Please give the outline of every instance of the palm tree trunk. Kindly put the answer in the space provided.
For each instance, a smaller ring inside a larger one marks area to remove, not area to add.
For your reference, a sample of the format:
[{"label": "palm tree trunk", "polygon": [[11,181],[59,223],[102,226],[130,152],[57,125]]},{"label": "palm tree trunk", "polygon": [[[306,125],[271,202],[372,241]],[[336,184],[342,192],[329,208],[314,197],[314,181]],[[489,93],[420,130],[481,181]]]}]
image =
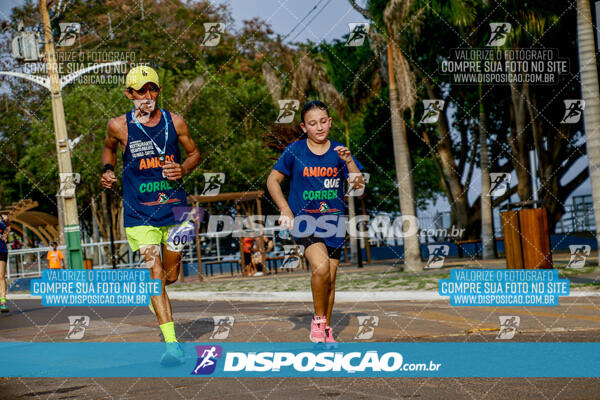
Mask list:
[{"label": "palm tree trunk", "polygon": [[[358,262],[358,251],[362,251],[358,247],[356,237],[349,235],[350,254],[349,257],[348,262]],[[348,195],[348,216],[350,222],[356,217],[354,197]],[[346,147],[350,149],[349,128],[347,120],[345,123],[344,121],[346,143]]]},{"label": "palm tree trunk", "polygon": [[596,237],[600,244],[600,209],[598,205],[600,201],[600,106],[598,76],[596,64],[594,37],[594,28],[592,24],[592,19],[589,0],[577,0],[577,24],[580,74],[582,98],[585,102],[584,117],[584,128],[586,136],[586,143],[592,189],[592,194],[594,202],[594,213],[596,224]]},{"label": "palm tree trunk", "polygon": [[495,258],[494,245],[493,219],[492,198],[489,194],[490,190],[489,156],[487,142],[487,130],[485,110],[482,99],[482,87],[480,83],[479,88],[480,97],[479,108],[480,161],[481,175],[482,182],[481,201],[481,227],[482,255],[483,259],[490,259]]},{"label": "palm tree trunk", "polygon": [[525,99],[525,91],[522,87],[520,91],[516,84],[511,83],[510,86],[511,95],[512,115],[514,125],[512,127],[509,142],[512,152],[513,163],[518,180],[517,184],[519,197],[521,201],[527,201],[532,200],[531,183],[530,179],[531,177],[528,167],[529,163],[529,144],[532,139],[528,134],[527,113],[527,109]]},{"label": "palm tree trunk", "polygon": [[[398,188],[401,212],[404,217],[411,216],[416,219],[416,214],[412,176],[410,166],[410,157],[406,135],[406,128],[402,117],[400,113],[397,95],[396,83],[394,73],[394,68],[392,43],[388,40],[387,46],[388,60],[389,90],[392,132],[396,173]],[[411,271],[423,271],[423,266],[421,255],[418,231],[411,235],[407,235],[403,236],[405,269]]]}]

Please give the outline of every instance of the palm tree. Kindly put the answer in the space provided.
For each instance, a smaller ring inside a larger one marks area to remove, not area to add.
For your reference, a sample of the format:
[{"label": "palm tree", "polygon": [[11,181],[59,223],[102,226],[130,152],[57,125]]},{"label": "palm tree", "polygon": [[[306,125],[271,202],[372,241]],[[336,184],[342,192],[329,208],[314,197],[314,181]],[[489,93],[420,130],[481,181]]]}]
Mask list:
[{"label": "palm tree", "polygon": [[[412,178],[410,152],[408,147],[405,122],[403,116],[404,111],[413,108],[416,97],[415,79],[402,52],[397,43],[397,36],[401,29],[400,25],[406,21],[412,1],[392,0],[387,3],[383,15],[383,20],[385,25],[388,72],[391,123],[397,185],[399,196],[401,214],[405,217],[412,217],[416,222],[416,211],[414,190]],[[403,236],[405,269],[411,271],[423,271],[418,230],[411,234]],[[367,19],[375,21],[369,10],[361,7],[354,0],[350,0],[351,5]],[[381,36],[370,29],[370,34],[381,40]]]},{"label": "palm tree", "polygon": [[482,86],[480,83],[479,88],[479,94],[480,98],[479,105],[479,129],[481,181],[482,188],[481,193],[481,227],[482,255],[483,259],[488,259],[495,258],[494,243],[493,220],[492,197],[489,195],[490,189],[489,154],[487,140],[487,129],[485,109],[482,97]]},{"label": "palm tree", "polygon": [[[589,0],[577,0],[577,24],[579,59],[580,77],[582,98],[585,102],[584,117],[584,128],[586,136],[587,153],[589,161],[589,173],[591,180],[594,205],[600,202],[600,160],[600,100],[598,96],[599,91],[598,74],[596,63],[594,36],[594,29]],[[596,224],[596,237],[600,244],[600,207],[594,206],[594,213]]]},{"label": "palm tree", "polygon": [[[479,130],[480,156],[481,184],[482,188],[481,193],[481,229],[482,251],[482,259],[489,259],[495,258],[495,247],[493,225],[493,204],[491,195],[488,195],[490,191],[490,180],[489,161],[488,140],[486,118],[483,95],[483,86],[480,82],[479,87]],[[489,6],[489,0],[484,0],[483,3],[486,10]]]},{"label": "palm tree", "polygon": [[[397,57],[394,51],[394,46],[389,39],[387,44],[388,58],[389,94],[390,99],[391,121],[393,143],[395,160],[395,165],[401,212],[403,216],[411,216],[416,218],[416,212],[414,191],[411,172],[411,163],[410,154],[407,141],[405,123],[400,111],[400,104],[394,71],[393,59]],[[404,258],[406,269],[412,271],[419,271],[423,270],[418,232],[415,231],[412,235],[406,235],[403,237],[404,249]]]}]

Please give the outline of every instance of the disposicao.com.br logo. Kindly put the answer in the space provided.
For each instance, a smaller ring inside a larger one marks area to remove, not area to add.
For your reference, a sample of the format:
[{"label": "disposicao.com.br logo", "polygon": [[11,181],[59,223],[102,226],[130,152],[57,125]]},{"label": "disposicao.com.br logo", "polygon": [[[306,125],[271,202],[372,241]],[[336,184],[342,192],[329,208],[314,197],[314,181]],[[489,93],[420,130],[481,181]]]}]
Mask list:
[{"label": "disposicao.com.br logo", "polygon": [[357,351],[349,352],[335,352],[331,351],[315,352],[302,352],[298,353],[286,352],[227,352],[224,364],[224,372],[298,372],[307,373],[314,372],[318,373],[339,372],[353,373],[358,372],[368,372],[439,371],[441,364],[430,361],[426,363],[404,363],[403,356],[396,352],[386,352],[382,353],[373,350],[362,352]]}]

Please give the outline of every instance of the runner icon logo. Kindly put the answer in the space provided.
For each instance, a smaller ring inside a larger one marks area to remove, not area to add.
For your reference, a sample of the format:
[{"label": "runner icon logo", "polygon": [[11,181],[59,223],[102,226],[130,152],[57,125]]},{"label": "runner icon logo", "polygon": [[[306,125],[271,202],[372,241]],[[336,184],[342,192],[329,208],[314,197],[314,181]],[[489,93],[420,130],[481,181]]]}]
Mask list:
[{"label": "runner icon logo", "polygon": [[83,338],[85,333],[86,328],[89,327],[90,320],[89,316],[68,316],[69,324],[69,330],[65,339],[79,340]]},{"label": "runner icon logo", "polygon": [[200,207],[176,206],[172,208],[173,210],[174,217],[176,221],[182,223],[191,221],[195,223],[198,222],[202,222],[204,215],[204,209]]},{"label": "runner icon logo", "polygon": [[449,245],[428,245],[429,258],[425,267],[423,268],[429,269],[433,269],[440,268],[443,266],[445,259],[449,253]]},{"label": "runner icon logo", "polygon": [[511,31],[511,24],[507,22],[495,22],[493,23],[489,23],[490,28],[491,32],[490,37],[486,45],[491,46],[498,47],[503,46],[506,41],[508,33]]},{"label": "runner icon logo", "polygon": [[201,194],[204,196],[215,196],[219,194],[221,187],[225,181],[225,173],[217,172],[219,173],[204,173],[205,185],[203,190]]},{"label": "runner icon logo", "polygon": [[290,269],[294,269],[298,267],[300,263],[300,259],[304,252],[304,245],[284,245],[284,258],[282,262],[281,268]]},{"label": "runner icon logo", "polygon": [[75,197],[75,193],[76,185],[80,183],[81,179],[81,175],[78,173],[60,173],[59,176],[60,182],[59,191],[59,196],[67,198],[71,198]]},{"label": "runner icon logo", "polygon": [[291,100],[278,100],[279,108],[280,108],[278,116],[275,122],[276,123],[286,124],[290,123],[294,121],[296,111],[298,111],[300,105],[298,100]]},{"label": "runner icon logo", "polygon": [[419,122],[419,124],[432,124],[437,123],[440,113],[443,109],[445,101],[437,99],[430,99],[428,100],[423,100],[424,111],[422,117]]},{"label": "runner icon logo", "polygon": [[570,253],[571,251],[571,255],[568,265],[567,263],[567,268],[582,268],[585,266],[586,258],[590,255],[591,249],[591,245],[569,245]]},{"label": "runner icon logo", "polygon": [[210,375],[216,370],[217,360],[221,358],[222,354],[222,346],[210,346],[202,345],[200,346],[195,346],[198,357],[197,363],[195,368],[191,373],[191,375]]},{"label": "runner icon logo", "polygon": [[374,334],[375,329],[378,325],[379,319],[377,316],[357,316],[359,326],[356,334],[354,338],[356,340],[367,340],[372,338]]},{"label": "runner icon logo", "polygon": [[[366,185],[369,181],[370,177],[369,173],[363,172],[365,173],[349,173],[349,187],[348,192],[345,194],[350,197],[357,197],[361,196],[364,192]],[[360,178],[362,174],[362,179]]]},{"label": "runner icon logo", "polygon": [[210,337],[210,339],[218,340],[222,340],[227,339],[232,328],[235,320],[233,316],[213,316],[214,324],[214,328],[213,332]]},{"label": "runner icon logo", "polygon": [[511,173],[496,173],[492,172],[490,175],[490,188],[489,195],[495,197],[501,196],[505,194],[509,186],[511,179]]},{"label": "runner icon logo", "polygon": [[560,123],[570,124],[574,124],[579,122],[585,108],[585,101],[581,99],[571,99],[569,100],[564,100],[565,110],[564,116]]},{"label": "runner icon logo", "polygon": [[324,202],[320,202],[319,211],[319,212],[324,213],[329,209],[329,206]]},{"label": "runner icon logo", "polygon": [[163,204],[167,202],[168,201],[168,197],[164,192],[160,192],[159,195],[158,202],[161,204]]},{"label": "runner icon logo", "polygon": [[204,38],[201,44],[203,46],[210,47],[214,47],[218,45],[220,41],[222,33],[224,32],[224,28],[225,24],[223,23],[204,23],[205,33]]},{"label": "runner icon logo", "polygon": [[369,31],[369,23],[348,23],[349,28],[350,32],[345,46],[354,47],[362,46]]},{"label": "runner icon logo", "polygon": [[75,44],[75,42],[80,32],[80,23],[59,23],[60,32],[60,36],[58,40],[56,45],[60,47],[69,47]]},{"label": "runner icon logo", "polygon": [[508,340],[513,338],[520,324],[520,316],[499,316],[500,324],[500,330],[496,338],[497,339]]}]

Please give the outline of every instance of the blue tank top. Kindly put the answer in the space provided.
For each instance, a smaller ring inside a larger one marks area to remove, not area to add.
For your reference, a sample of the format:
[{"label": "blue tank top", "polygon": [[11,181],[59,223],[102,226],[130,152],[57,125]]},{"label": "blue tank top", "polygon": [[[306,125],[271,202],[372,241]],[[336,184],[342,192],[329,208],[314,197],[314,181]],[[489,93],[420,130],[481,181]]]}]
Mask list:
[{"label": "blue tank top", "polygon": [[2,216],[0,216],[0,253],[7,253],[8,249],[5,242],[3,241],[1,236],[2,236],[7,228],[7,224]]},{"label": "blue tank top", "polygon": [[[124,227],[131,227],[144,225],[157,226],[167,226],[179,223],[173,212],[173,207],[187,206],[186,194],[182,180],[174,181],[168,180],[162,176],[162,166],[165,159],[181,164],[181,156],[178,143],[178,137],[169,112],[161,109],[161,119],[157,125],[150,127],[140,124],[143,130],[137,125],[132,112],[126,113],[128,135],[126,148],[123,154],[123,173]],[[165,140],[165,117],[167,120],[168,138]],[[164,157],[159,153],[164,149]]]}]

